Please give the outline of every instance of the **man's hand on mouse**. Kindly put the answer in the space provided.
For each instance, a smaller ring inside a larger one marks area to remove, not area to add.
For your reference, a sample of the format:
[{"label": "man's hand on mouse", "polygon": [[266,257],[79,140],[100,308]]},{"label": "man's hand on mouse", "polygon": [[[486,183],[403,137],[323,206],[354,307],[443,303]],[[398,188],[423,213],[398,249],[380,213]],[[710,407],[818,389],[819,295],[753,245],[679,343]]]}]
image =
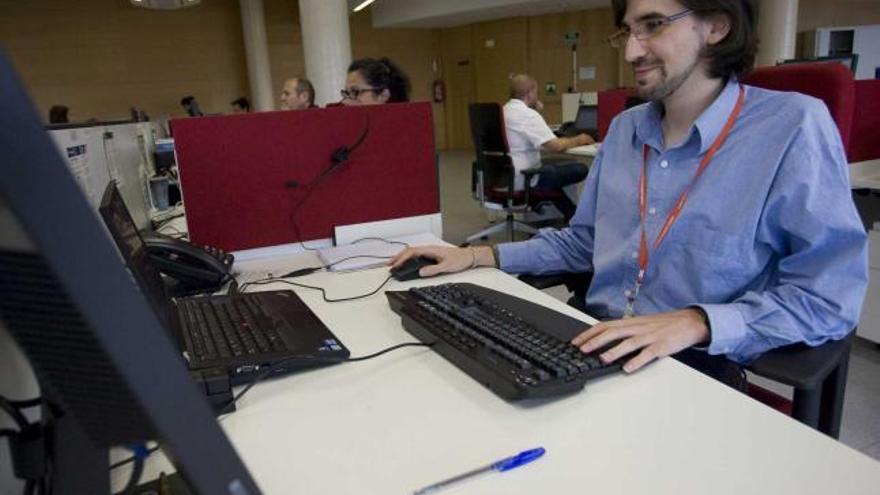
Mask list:
[{"label": "man's hand on mouse", "polygon": [[406,248],[391,259],[388,264],[393,268],[400,266],[408,259],[420,256],[435,260],[437,264],[420,268],[420,277],[429,277],[445,273],[453,273],[479,266],[495,266],[495,259],[491,247],[483,246],[464,248],[437,246],[422,246]]}]

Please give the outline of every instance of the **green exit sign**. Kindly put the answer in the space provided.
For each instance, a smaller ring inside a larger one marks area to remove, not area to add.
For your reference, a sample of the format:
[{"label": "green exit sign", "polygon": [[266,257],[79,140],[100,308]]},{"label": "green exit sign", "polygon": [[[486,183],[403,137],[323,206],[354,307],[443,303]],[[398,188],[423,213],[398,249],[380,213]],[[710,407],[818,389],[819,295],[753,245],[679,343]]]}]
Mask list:
[{"label": "green exit sign", "polygon": [[579,39],[580,35],[580,31],[569,31],[565,33],[564,37],[566,45],[576,45]]}]

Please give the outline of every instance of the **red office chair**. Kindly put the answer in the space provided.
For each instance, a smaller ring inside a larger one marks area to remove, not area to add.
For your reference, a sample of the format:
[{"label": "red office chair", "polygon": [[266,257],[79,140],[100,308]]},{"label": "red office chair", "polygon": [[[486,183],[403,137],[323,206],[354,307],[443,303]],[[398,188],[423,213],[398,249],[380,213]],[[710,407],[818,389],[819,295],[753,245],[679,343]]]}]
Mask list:
[{"label": "red office chair", "polygon": [[476,154],[474,191],[483,208],[495,211],[503,211],[507,214],[504,223],[492,226],[468,237],[467,243],[507,230],[510,240],[514,240],[514,232],[518,231],[530,234],[537,234],[537,229],[526,223],[514,218],[515,214],[524,213],[539,203],[555,199],[564,193],[555,191],[531,191],[530,186],[531,178],[540,173],[540,166],[521,171],[525,185],[524,190],[515,190],[514,183],[516,173],[509,152],[502,109],[498,103],[475,103],[469,105],[469,113],[471,132]]},{"label": "red office chair", "polygon": [[[794,388],[794,396],[791,402],[757,386],[750,385],[750,395],[767,404],[790,414],[796,419],[833,437],[838,439],[840,426],[851,342],[853,331],[844,339],[814,347],[798,344],[776,349],[761,356],[747,367],[751,372]],[[774,90],[800,92],[823,100],[838,127],[845,149],[850,139],[854,110],[855,95],[853,75],[850,70],[839,64],[827,63],[814,63],[758,68],[741,80],[746,84]]]}]

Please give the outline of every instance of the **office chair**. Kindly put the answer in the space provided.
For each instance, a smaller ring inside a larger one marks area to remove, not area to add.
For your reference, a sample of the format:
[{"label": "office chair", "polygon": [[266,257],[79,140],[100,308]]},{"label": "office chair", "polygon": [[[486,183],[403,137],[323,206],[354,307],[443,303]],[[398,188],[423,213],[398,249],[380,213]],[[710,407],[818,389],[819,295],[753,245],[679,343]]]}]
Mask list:
[{"label": "office chair", "polygon": [[506,212],[505,221],[487,228],[468,237],[466,243],[501,232],[507,232],[509,239],[514,241],[514,232],[521,232],[532,235],[538,233],[536,228],[515,218],[514,214],[523,214],[535,208],[540,203],[561,197],[562,191],[532,191],[530,185],[532,178],[540,173],[540,166],[520,171],[523,176],[525,186],[523,190],[515,190],[514,185],[516,173],[509,151],[501,106],[496,103],[475,103],[469,105],[469,115],[471,132],[477,158],[474,163],[475,179],[474,191],[476,198],[485,209]]}]

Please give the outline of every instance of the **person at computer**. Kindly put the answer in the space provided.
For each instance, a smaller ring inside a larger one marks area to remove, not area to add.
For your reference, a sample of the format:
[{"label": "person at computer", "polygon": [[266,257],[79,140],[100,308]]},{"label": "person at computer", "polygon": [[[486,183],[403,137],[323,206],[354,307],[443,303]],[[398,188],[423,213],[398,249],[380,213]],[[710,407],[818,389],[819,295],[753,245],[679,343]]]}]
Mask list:
[{"label": "person at computer", "polygon": [[621,48],[632,67],[639,96],[651,102],[622,112],[614,121],[587,178],[576,214],[567,229],[545,231],[525,242],[467,248],[409,248],[391,261],[396,266],[415,254],[434,258],[438,264],[420,269],[422,277],[459,271],[478,266],[497,266],[509,273],[593,272],[593,278],[584,303],[585,310],[602,321],[572,340],[584,353],[618,342],[599,357],[609,363],[635,353],[624,362],[624,370],[632,373],[657,358],[669,355],[740,390],[746,385],[740,366],[772,348],[798,342],[814,345],[844,337],[857,323],[867,284],[866,234],[850,196],[847,163],[839,132],[822,101],[801,94],[770,91],[741,84],[737,79],[753,66],[756,49],[756,3],[752,0],[613,0],[612,5],[618,30],[608,41]]},{"label": "person at computer", "polygon": [[251,106],[249,100],[245,97],[240,97],[230,102],[232,109],[232,113],[249,113],[251,110]]},{"label": "person at computer", "polygon": [[341,90],[342,104],[347,106],[372,105],[409,101],[410,83],[409,77],[389,59],[384,57],[379,59],[367,58],[356,60],[349,65],[345,89]]},{"label": "person at computer", "polygon": [[553,202],[568,222],[576,211],[575,203],[562,189],[566,186],[579,183],[587,176],[588,169],[585,164],[575,161],[545,163],[542,167],[541,150],[560,153],[570,148],[593,143],[593,138],[586,134],[582,134],[570,137],[556,137],[539,112],[542,106],[538,98],[538,86],[535,79],[525,74],[512,76],[509,85],[510,100],[502,107],[510,154],[516,173],[513,185],[517,191],[525,188],[524,177],[519,171],[541,166],[541,173],[532,178],[531,189],[535,191],[562,192]]},{"label": "person at computer", "polygon": [[294,77],[285,81],[280,96],[280,106],[282,110],[299,110],[311,108],[315,108],[315,90],[313,85],[308,79],[301,77]]}]

